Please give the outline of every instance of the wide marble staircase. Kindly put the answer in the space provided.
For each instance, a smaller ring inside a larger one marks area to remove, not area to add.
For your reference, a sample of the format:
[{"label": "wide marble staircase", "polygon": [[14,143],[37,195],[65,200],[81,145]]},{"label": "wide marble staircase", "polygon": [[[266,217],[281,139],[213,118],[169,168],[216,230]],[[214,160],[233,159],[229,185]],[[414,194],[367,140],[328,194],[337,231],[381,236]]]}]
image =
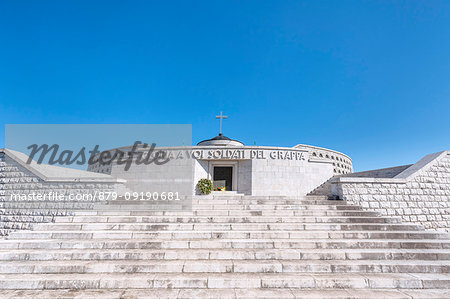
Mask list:
[{"label": "wide marble staircase", "polygon": [[237,196],[198,197],[194,199],[192,212],[171,212],[121,209],[119,204],[116,209],[107,208],[89,211],[76,211],[74,215],[55,217],[53,223],[35,224],[32,230],[13,232],[5,239],[0,239],[0,298],[38,298],[91,298],[212,298],[317,298],[450,298],[450,234],[426,231],[422,227],[401,223],[397,217],[380,217],[357,206],[351,206],[342,201],[331,201],[322,196],[309,196],[302,198]]}]

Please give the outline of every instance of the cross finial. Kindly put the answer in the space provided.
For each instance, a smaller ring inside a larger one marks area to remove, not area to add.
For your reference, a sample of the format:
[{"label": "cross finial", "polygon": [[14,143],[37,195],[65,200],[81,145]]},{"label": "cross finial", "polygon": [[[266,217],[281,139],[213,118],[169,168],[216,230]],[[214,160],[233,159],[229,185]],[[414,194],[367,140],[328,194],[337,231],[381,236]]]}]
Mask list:
[{"label": "cross finial", "polygon": [[220,131],[219,135],[222,135],[222,123],[223,119],[227,119],[228,117],[229,116],[224,116],[222,111],[221,111],[219,116],[216,116],[216,119],[220,119]]}]

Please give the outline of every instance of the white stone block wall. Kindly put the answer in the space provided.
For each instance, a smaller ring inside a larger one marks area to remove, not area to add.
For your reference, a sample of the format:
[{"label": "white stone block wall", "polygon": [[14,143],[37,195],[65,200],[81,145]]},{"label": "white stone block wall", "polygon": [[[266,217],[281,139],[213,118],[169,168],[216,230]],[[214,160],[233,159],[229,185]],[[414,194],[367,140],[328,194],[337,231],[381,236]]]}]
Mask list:
[{"label": "white stone block wall", "polygon": [[385,216],[400,216],[403,221],[422,225],[427,229],[450,231],[450,152],[447,151],[428,156],[393,178],[360,178],[356,177],[338,178],[333,184],[333,194],[338,195],[345,200],[369,210],[377,212]]},{"label": "white stone block wall", "polygon": [[260,161],[252,161],[252,195],[262,196],[267,195],[294,196],[304,196],[332,176],[333,170],[331,163],[323,162],[314,162],[305,160],[299,161],[286,161],[280,160],[274,161],[262,160]]},{"label": "white stone block wall", "polygon": [[[17,230],[30,229],[33,224],[53,221],[55,216],[68,215],[74,210],[81,209],[91,209],[94,202],[100,201],[99,197],[84,201],[69,200],[69,194],[91,194],[108,191],[115,191],[120,190],[122,184],[118,183],[97,181],[85,182],[68,182],[46,181],[26,168],[3,152],[0,152],[0,236],[5,236],[11,231]],[[13,194],[27,195],[32,194],[49,194],[50,192],[62,194],[64,198],[63,200],[17,200],[10,196]]]}]

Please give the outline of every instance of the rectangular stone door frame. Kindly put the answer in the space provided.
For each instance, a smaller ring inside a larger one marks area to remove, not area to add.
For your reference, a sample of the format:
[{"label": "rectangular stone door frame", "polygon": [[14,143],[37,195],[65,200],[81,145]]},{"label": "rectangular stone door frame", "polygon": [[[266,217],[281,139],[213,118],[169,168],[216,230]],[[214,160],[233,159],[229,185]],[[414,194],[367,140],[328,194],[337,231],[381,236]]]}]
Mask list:
[{"label": "rectangular stone door frame", "polygon": [[233,189],[229,191],[238,191],[239,186],[238,185],[238,161],[209,161],[208,166],[208,176],[211,181],[213,180],[214,167],[218,166],[219,167],[232,167],[232,183]]}]

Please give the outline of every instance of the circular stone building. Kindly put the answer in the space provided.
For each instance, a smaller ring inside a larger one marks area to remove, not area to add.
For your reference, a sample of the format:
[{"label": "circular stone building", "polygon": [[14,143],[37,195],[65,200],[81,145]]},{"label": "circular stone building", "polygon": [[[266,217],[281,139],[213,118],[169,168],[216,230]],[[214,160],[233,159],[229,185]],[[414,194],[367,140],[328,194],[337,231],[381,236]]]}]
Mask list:
[{"label": "circular stone building", "polygon": [[346,155],[333,150],[301,144],[291,147],[255,146],[246,146],[241,142],[219,134],[213,138],[201,141],[195,146],[171,147],[162,147],[156,148],[150,153],[147,148],[139,146],[133,150],[132,146],[109,150],[113,152],[118,150],[126,153],[134,150],[132,155],[135,162],[146,157],[164,157],[164,163],[134,163],[128,170],[124,170],[124,165],[114,161],[108,164],[95,163],[89,166],[89,171],[109,174],[117,178],[126,180],[126,186],[130,191],[139,192],[166,192],[179,190],[186,195],[192,195],[199,194],[196,185],[199,180],[205,178],[210,179],[213,183],[214,188],[246,195],[269,195],[302,196],[307,194],[325,182],[333,176],[352,172],[352,160]]},{"label": "circular stone building", "polygon": [[327,161],[332,163],[333,167],[333,171],[334,175],[338,175],[345,174],[353,172],[352,161],[350,157],[342,153],[332,150],[324,148],[314,146],[299,144],[293,147],[295,148],[308,150],[312,158]]}]

